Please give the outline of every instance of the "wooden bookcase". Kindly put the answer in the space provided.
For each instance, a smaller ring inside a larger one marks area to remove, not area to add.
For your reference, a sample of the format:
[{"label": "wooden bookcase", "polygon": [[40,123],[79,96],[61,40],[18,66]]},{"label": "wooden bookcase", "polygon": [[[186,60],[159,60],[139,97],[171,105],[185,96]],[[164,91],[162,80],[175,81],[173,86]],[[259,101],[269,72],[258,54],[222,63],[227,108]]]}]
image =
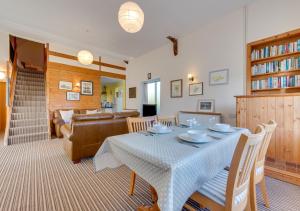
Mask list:
[{"label": "wooden bookcase", "polygon": [[300,68],[294,68],[288,71],[278,71],[272,72],[256,71],[254,76],[252,66],[262,64],[269,62],[280,62],[285,59],[297,58],[300,57],[300,50],[290,52],[288,51],[281,54],[275,54],[275,50],[272,55],[267,56],[264,58],[253,58],[259,55],[253,55],[253,51],[262,49],[266,47],[285,45],[289,43],[294,43],[300,39],[300,29],[292,31],[250,43],[247,46],[247,66],[246,70],[247,80],[247,95],[243,96],[236,96],[237,127],[247,128],[253,132],[258,124],[266,123],[270,120],[275,120],[278,125],[270,143],[267,154],[265,172],[269,176],[296,184],[300,186],[300,84],[296,87],[288,87],[283,88],[279,87],[273,88],[269,88],[253,89],[252,82],[256,80],[264,80],[270,77],[292,77],[296,75],[300,75]]},{"label": "wooden bookcase", "polygon": [[[276,62],[280,63],[287,59],[294,59],[295,63],[299,62],[300,63],[300,59],[298,60],[300,56],[300,29],[292,31],[253,42],[247,45],[247,95],[272,94],[296,93],[300,93],[300,84],[297,86],[290,86],[288,85],[283,88],[275,86],[276,87],[264,87],[257,89],[253,89],[252,84],[253,81],[266,80],[271,77],[274,83],[274,78],[283,77],[288,77],[290,78],[295,76],[299,77],[298,84],[300,79],[300,64],[298,64],[289,70],[262,71],[264,73],[258,73],[254,74],[252,69],[254,66],[263,65],[267,63]],[[275,47],[273,46],[277,47],[277,51],[273,51],[273,54],[267,53],[269,55],[261,56],[264,54],[260,52],[260,55],[253,58],[254,51],[261,51],[263,49],[268,47],[268,52],[272,52],[271,47]],[[288,44],[290,44],[290,48],[285,50],[279,50],[279,45],[284,46]],[[295,43],[299,42],[299,44],[292,47],[291,43]]]}]

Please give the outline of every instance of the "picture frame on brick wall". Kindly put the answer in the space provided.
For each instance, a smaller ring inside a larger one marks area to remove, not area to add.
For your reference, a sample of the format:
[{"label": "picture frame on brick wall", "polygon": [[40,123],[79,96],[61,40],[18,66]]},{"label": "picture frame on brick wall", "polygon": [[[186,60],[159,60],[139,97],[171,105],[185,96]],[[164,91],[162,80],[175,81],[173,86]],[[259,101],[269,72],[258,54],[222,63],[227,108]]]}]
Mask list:
[{"label": "picture frame on brick wall", "polygon": [[66,100],[69,101],[80,101],[80,93],[76,92],[67,92],[66,95]]},{"label": "picture frame on brick wall", "polygon": [[64,90],[72,90],[73,89],[73,85],[72,82],[64,81],[59,81],[59,89]]},{"label": "picture frame on brick wall", "polygon": [[85,95],[92,96],[93,94],[93,81],[86,81],[82,80],[81,83],[81,95]]}]

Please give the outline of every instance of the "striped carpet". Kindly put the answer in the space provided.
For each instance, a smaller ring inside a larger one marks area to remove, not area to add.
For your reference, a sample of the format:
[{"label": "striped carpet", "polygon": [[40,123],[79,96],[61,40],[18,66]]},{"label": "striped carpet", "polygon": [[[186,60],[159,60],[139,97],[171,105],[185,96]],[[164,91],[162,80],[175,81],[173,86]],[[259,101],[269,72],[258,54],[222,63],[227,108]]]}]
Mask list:
[{"label": "striped carpet", "polygon": [[[112,211],[135,210],[140,204],[150,204],[150,195],[148,191],[148,185],[142,179],[137,178],[136,192],[133,197],[128,196],[129,178],[130,172],[128,168],[124,166],[117,169],[103,171],[95,174],[91,158],[84,160],[79,164],[75,165],[67,159],[64,153],[61,140],[53,140],[8,146],[9,147],[0,146],[0,210],[24,210],[33,211],[48,210],[46,211],[59,210],[65,211],[72,210],[91,210]],[[271,209],[265,209],[261,202],[261,198],[259,195],[259,210],[293,211],[300,210],[300,188],[283,182],[268,178],[267,181],[271,202]]]}]

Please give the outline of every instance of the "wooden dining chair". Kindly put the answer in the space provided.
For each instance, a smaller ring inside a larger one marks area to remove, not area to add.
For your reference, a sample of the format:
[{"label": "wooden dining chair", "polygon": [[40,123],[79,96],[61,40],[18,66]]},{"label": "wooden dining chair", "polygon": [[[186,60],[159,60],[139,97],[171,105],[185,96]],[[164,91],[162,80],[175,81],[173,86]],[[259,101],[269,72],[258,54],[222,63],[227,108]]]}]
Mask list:
[{"label": "wooden dining chair", "polygon": [[[143,131],[147,131],[148,129],[148,128],[152,127],[155,122],[157,121],[157,117],[156,116],[153,116],[149,117],[128,117],[127,119],[128,131],[131,133]],[[133,171],[131,171],[129,195],[133,195],[135,184],[136,177],[136,173]]]},{"label": "wooden dining chair", "polygon": [[269,208],[270,206],[265,180],[264,172],[265,160],[266,154],[273,134],[277,126],[277,124],[273,119],[266,124],[263,124],[266,133],[264,138],[253,169],[251,174],[250,191],[250,202],[252,210],[252,211],[256,211],[257,209],[256,196],[256,185],[259,184],[261,189],[261,191],[265,205],[265,206]]},{"label": "wooden dining chair", "polygon": [[156,116],[153,116],[149,117],[128,117],[127,120],[128,131],[131,133],[137,132],[144,131],[148,130],[148,128],[152,127],[155,122],[157,121],[157,117]]},{"label": "wooden dining chair", "polygon": [[172,126],[176,126],[177,124],[177,120],[176,116],[158,116],[157,119],[157,121],[164,125],[168,126],[168,127]]},{"label": "wooden dining chair", "polygon": [[[232,159],[231,166],[229,171],[223,170],[217,174],[214,178],[203,184],[198,191],[194,193],[191,197],[191,199],[199,203],[201,207],[206,207],[213,211],[222,211],[220,210],[233,211],[250,210],[249,194],[250,182],[250,175],[254,165],[255,160],[257,156],[262,142],[265,135],[265,130],[263,126],[259,125],[256,130],[256,134],[252,134],[246,135],[242,134],[237,145]],[[194,210],[194,209],[188,206],[188,209]]]}]

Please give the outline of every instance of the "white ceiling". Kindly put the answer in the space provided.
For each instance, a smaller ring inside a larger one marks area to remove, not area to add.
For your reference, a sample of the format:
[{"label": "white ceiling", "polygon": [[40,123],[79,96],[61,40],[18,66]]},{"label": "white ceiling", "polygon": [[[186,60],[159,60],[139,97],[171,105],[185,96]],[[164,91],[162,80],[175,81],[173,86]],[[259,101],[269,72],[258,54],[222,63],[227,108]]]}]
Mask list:
[{"label": "white ceiling", "polygon": [[4,20],[53,35],[80,43],[86,46],[91,46],[121,55],[127,58],[138,56],[161,46],[169,42],[165,37],[169,35],[180,37],[197,29],[202,25],[222,16],[231,11],[241,7],[253,0],[135,0],[143,10],[145,15],[145,19],[144,26],[140,32],[133,34],[126,33],[120,26],[117,19],[118,9],[125,0],[0,0],[0,17],[2,21]]}]

